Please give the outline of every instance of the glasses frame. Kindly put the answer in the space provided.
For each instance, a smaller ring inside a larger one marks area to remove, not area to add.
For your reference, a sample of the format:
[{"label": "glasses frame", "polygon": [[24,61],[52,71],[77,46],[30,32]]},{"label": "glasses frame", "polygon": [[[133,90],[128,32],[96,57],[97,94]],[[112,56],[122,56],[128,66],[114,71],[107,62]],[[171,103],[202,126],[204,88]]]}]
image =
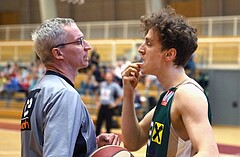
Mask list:
[{"label": "glasses frame", "polygon": [[56,48],[61,46],[62,47],[66,45],[74,44],[81,45],[83,48],[83,44],[85,39],[82,37],[81,37],[76,41],[65,43],[59,44],[53,47]]}]

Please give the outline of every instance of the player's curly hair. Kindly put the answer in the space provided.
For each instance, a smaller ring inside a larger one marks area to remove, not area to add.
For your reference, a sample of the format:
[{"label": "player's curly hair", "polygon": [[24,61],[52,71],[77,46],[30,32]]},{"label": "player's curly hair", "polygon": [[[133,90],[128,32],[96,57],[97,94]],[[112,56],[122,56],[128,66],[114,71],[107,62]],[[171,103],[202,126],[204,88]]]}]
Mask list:
[{"label": "player's curly hair", "polygon": [[158,33],[159,40],[163,46],[162,50],[167,50],[171,48],[175,48],[177,52],[177,55],[174,61],[174,65],[184,66],[187,62],[193,53],[194,53],[198,46],[197,41],[197,30],[188,24],[186,20],[183,16],[176,14],[175,10],[172,7],[168,6],[160,12],[152,13],[148,15],[142,16],[140,17],[141,26],[146,35],[150,29],[152,29]]}]

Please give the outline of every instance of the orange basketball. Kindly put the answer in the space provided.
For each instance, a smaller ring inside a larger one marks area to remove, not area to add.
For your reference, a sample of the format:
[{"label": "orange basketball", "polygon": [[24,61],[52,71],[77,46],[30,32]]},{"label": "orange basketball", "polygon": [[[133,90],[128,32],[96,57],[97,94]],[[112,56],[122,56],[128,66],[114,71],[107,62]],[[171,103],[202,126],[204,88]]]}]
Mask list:
[{"label": "orange basketball", "polygon": [[108,145],[104,146],[98,149],[92,153],[90,157],[134,157],[127,149],[116,145]]}]

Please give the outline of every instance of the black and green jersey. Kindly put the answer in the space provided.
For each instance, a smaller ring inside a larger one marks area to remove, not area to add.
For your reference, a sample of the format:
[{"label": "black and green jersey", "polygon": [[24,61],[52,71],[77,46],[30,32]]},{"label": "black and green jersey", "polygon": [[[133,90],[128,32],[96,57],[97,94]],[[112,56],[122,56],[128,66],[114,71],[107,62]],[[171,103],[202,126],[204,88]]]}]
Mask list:
[{"label": "black and green jersey", "polygon": [[[148,140],[146,156],[149,157],[162,157],[175,156],[180,157],[180,156],[184,157],[189,156],[193,153],[191,141],[190,140],[186,141],[183,140],[179,137],[177,135],[172,127],[170,114],[171,106],[174,96],[175,93],[177,89],[175,86],[167,91],[163,92],[160,97],[156,107],[155,111],[151,124],[149,135],[149,140]],[[211,114],[210,105],[208,105],[209,107],[208,111],[209,117],[210,123],[211,121]],[[192,82],[187,82],[190,83]]]}]

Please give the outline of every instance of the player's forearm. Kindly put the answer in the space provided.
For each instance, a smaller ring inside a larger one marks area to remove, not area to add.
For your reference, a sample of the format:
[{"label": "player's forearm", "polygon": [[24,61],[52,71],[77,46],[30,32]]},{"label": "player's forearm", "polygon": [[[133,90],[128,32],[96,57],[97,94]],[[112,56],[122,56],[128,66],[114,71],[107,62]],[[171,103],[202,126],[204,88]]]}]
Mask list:
[{"label": "player's forearm", "polygon": [[122,124],[121,129],[122,127],[123,142],[125,147],[132,151],[137,150],[138,148],[138,143],[140,132],[140,131],[137,118],[135,112],[134,105],[133,92],[125,91],[127,92],[124,92],[122,116]]}]

